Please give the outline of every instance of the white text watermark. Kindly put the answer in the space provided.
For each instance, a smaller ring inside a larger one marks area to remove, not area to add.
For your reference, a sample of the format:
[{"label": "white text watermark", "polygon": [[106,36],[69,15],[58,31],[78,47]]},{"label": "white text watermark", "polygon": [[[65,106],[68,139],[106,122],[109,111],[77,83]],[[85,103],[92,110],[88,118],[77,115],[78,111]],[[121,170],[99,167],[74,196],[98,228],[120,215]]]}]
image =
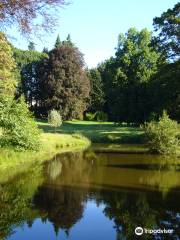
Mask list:
[{"label": "white text watermark", "polygon": [[149,234],[172,234],[174,230],[172,229],[164,229],[166,228],[160,229],[149,229],[140,227],[136,227],[135,229],[135,233],[136,235]]}]

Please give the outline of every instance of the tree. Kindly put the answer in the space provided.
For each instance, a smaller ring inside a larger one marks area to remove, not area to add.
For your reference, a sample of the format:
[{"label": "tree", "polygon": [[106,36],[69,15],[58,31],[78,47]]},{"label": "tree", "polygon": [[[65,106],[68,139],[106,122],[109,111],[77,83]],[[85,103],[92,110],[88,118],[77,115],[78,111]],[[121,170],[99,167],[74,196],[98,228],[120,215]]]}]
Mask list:
[{"label": "tree", "polygon": [[61,42],[59,34],[58,34],[55,44],[56,49],[57,48],[61,46]]},{"label": "tree", "polygon": [[2,146],[11,146],[16,147],[20,149],[24,149],[37,150],[39,146],[39,131],[23,99],[14,100],[17,81],[15,72],[16,66],[15,62],[13,58],[13,53],[11,47],[2,33],[0,33],[0,127],[2,128],[2,132],[0,144]]},{"label": "tree", "polygon": [[28,35],[39,30],[52,31],[54,28],[57,22],[58,12],[58,10],[67,4],[66,0],[32,0],[34,1],[20,0],[22,1],[17,0],[9,1],[5,0],[1,0],[0,5],[0,25],[3,29],[4,28],[10,27],[15,25],[18,29],[23,35]]},{"label": "tree", "polygon": [[49,51],[47,47],[44,47],[42,52],[48,54]]},{"label": "tree", "polygon": [[55,132],[56,132],[56,128],[60,126],[61,126],[62,122],[61,116],[57,111],[53,109],[54,110],[51,110],[48,114],[48,123],[53,127],[54,127]]},{"label": "tree", "polygon": [[69,45],[69,46],[73,47],[74,45],[71,39],[71,35],[69,33],[66,39],[65,44]]},{"label": "tree", "polygon": [[107,102],[108,113],[111,120],[131,122],[143,122],[147,118],[148,112],[149,98],[147,98],[147,87],[148,83],[153,75],[157,72],[159,61],[160,54],[155,51],[151,44],[152,37],[150,32],[146,29],[139,31],[131,27],[126,34],[127,35],[119,34],[118,45],[116,49],[116,56],[105,63],[105,66],[102,75],[102,77],[105,87]]},{"label": "tree", "polygon": [[47,113],[50,109],[54,109],[59,111],[63,119],[81,118],[83,117],[83,113],[86,109],[89,96],[90,84],[85,71],[83,68],[84,63],[82,54],[77,48],[71,47],[67,45],[63,45],[58,48],[51,50],[47,59],[44,59],[39,69],[40,88],[42,101],[45,107]]},{"label": "tree", "polygon": [[180,54],[180,3],[178,3],[171,9],[169,9],[165,12],[159,17],[155,17],[153,20],[153,24],[155,29],[159,34],[158,35],[155,39],[156,39],[156,41],[160,46],[161,51],[166,54],[167,57],[172,58],[179,58]]},{"label": "tree", "polygon": [[15,48],[13,48],[13,55],[15,59],[20,73],[20,77],[18,87],[18,95],[20,95],[23,93],[28,104],[31,108],[34,104],[34,107],[37,107],[37,105],[41,105],[40,101],[39,92],[39,84],[37,74],[39,65],[42,60],[43,59],[47,57],[47,54],[38,52],[36,51],[26,51]]},{"label": "tree", "polygon": [[12,96],[14,94],[17,83],[16,79],[15,78],[15,74],[16,66],[15,62],[13,58],[13,53],[10,44],[8,43],[6,38],[4,34],[0,32],[0,96],[3,95],[8,95]]},{"label": "tree", "polygon": [[88,111],[95,113],[97,111],[103,111],[104,101],[104,92],[103,85],[100,72],[99,73],[98,69],[90,69],[88,72],[88,74],[90,81],[91,88],[90,93],[90,106],[88,107]]},{"label": "tree", "polygon": [[158,116],[162,116],[163,109],[166,109],[170,117],[178,121],[180,120],[180,81],[179,83],[180,75],[180,61],[175,61],[177,62],[170,63],[165,65],[159,69],[159,70],[153,77],[149,84],[148,89],[148,93],[151,97],[151,106],[149,110],[154,113]]},{"label": "tree", "polygon": [[35,51],[35,46],[34,42],[29,42],[29,43],[28,47],[29,51]]}]

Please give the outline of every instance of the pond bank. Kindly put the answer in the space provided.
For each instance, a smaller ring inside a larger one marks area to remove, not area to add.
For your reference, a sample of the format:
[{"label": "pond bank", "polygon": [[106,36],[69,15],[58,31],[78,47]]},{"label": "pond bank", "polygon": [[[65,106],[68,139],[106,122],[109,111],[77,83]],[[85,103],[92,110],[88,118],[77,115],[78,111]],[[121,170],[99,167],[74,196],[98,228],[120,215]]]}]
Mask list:
[{"label": "pond bank", "polygon": [[[147,152],[143,145],[138,143],[143,143],[143,132],[140,128],[130,127],[123,125],[118,125],[112,122],[99,122],[81,121],[77,121],[77,120],[64,122],[62,126],[57,129],[57,134],[54,133],[52,128],[46,120],[36,120],[39,127],[43,132],[41,137],[42,143],[42,147],[40,151],[36,152],[27,151],[23,152],[18,152],[11,148],[4,148],[0,149],[0,182],[18,173],[22,172],[27,169],[34,164],[40,164],[43,162],[53,158],[56,154],[68,151],[75,151],[82,150],[90,146],[90,142],[95,143],[99,143],[101,146],[97,151],[110,152],[122,152],[143,153]],[[103,147],[102,146],[101,143],[109,143],[109,145]]]},{"label": "pond bank", "polygon": [[145,154],[149,153],[149,148],[144,144],[103,144],[95,143],[97,144],[92,144],[92,146],[93,150],[97,153],[108,153],[131,154]]},{"label": "pond bank", "polygon": [[41,149],[37,152],[28,151],[24,151],[18,152],[11,148],[1,148],[0,151],[0,182],[3,182],[15,174],[19,173],[24,171],[34,164],[40,164],[45,161],[52,159],[56,154],[65,152],[70,151],[76,151],[85,149],[90,146],[90,141],[86,138],[78,134],[71,134],[73,135],[65,134],[42,133],[41,138],[42,145]]}]

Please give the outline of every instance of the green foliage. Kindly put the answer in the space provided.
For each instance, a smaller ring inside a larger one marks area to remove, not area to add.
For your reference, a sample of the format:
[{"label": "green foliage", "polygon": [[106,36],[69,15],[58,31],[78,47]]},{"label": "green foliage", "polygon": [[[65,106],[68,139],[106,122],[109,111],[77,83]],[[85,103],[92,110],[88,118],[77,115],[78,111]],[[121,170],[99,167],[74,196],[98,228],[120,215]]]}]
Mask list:
[{"label": "green foliage", "polygon": [[71,35],[69,33],[65,41],[63,41],[64,46],[65,45],[68,45],[70,47],[74,47],[75,46],[71,39]]},{"label": "green foliage", "polygon": [[57,48],[61,46],[61,42],[59,34],[58,33],[57,38],[55,44],[55,48]]},{"label": "green foliage", "polygon": [[28,49],[30,51],[35,51],[35,46],[34,42],[29,42]]},{"label": "green foliage", "polygon": [[178,3],[171,9],[169,9],[165,12],[159,17],[155,17],[153,20],[153,24],[155,28],[155,31],[159,31],[157,32],[159,33],[155,39],[160,48],[161,51],[166,54],[167,57],[174,58],[178,58],[179,60],[180,52],[180,14],[179,16],[180,10],[180,3]]},{"label": "green foliage", "polygon": [[37,165],[32,168],[28,168],[28,171],[23,173],[20,178],[15,178],[14,180],[4,184],[0,189],[0,203],[1,207],[0,222],[0,238],[1,240],[5,239],[14,233],[14,228],[22,225],[25,221],[29,221],[33,220],[38,213],[38,211],[34,209],[34,210],[31,209],[32,205],[32,199],[37,190],[38,186],[42,184],[43,179],[42,172],[42,166]]},{"label": "green foliage", "polygon": [[4,34],[1,31],[0,33],[0,95],[7,95],[11,96],[14,94],[17,83],[17,82],[15,78],[15,70],[16,66],[15,62],[13,58],[12,51],[10,44],[8,43],[6,38]]},{"label": "green foliage", "polygon": [[57,112],[59,111],[57,111],[53,109],[53,110],[50,111],[48,115],[48,122],[51,126],[55,128],[56,131],[56,128],[61,126],[62,124],[62,120],[61,115]]},{"label": "green foliage", "polygon": [[149,94],[151,97],[152,111],[158,115],[162,114],[163,109],[167,109],[167,110],[169,114],[172,119],[180,120],[180,80],[179,82],[180,76],[180,61],[176,61],[176,62],[164,65],[158,72],[158,73],[154,75],[148,87]]},{"label": "green foliage", "polygon": [[22,98],[17,101],[12,99],[13,98],[5,98],[0,100],[0,126],[2,127],[1,146],[11,146],[16,148],[20,150],[38,150],[40,146],[40,130],[39,130],[28,109],[26,104]]},{"label": "green foliage", "polygon": [[108,118],[107,114],[101,111],[98,111],[97,113],[96,111],[95,118],[97,121],[102,121],[106,122],[108,119]]},{"label": "green foliage", "polygon": [[90,69],[88,72],[88,76],[90,80],[91,89],[90,92],[90,104],[88,108],[88,111],[92,112],[101,111],[103,110],[104,102],[104,92],[103,85],[100,72],[99,73],[98,69]]},{"label": "green foliage", "polygon": [[18,87],[18,95],[24,94],[26,100],[30,106],[39,104],[40,105],[41,105],[39,93],[39,79],[37,76],[39,65],[42,60],[42,59],[47,58],[47,54],[46,53],[42,53],[35,51],[25,51],[20,49],[14,48],[13,49],[13,55],[15,59],[20,73],[20,77]]},{"label": "green foliage", "polygon": [[165,113],[164,111],[162,116],[159,120],[159,122],[155,122],[153,121],[149,123],[146,123],[144,128],[145,130],[145,134],[147,138],[150,149],[153,152],[166,155],[175,154],[176,154],[179,146],[179,141],[177,136],[179,132],[179,130],[177,122],[170,119],[166,112]]},{"label": "green foliage", "polygon": [[148,109],[149,101],[149,97],[147,93],[147,86],[152,77],[157,71],[158,63],[160,54],[156,52],[151,45],[152,38],[151,34],[147,29],[143,29],[139,31],[131,27],[125,35],[121,34],[119,35],[118,44],[116,51],[116,56],[106,61],[104,65],[99,67],[105,88],[106,98],[106,111],[110,119],[114,121],[133,122],[143,122],[148,116],[149,111]]},{"label": "green foliage", "polygon": [[90,121],[94,121],[95,119],[96,113],[87,112],[85,115],[85,120]]},{"label": "green foliage", "polygon": [[103,121],[105,122],[108,121],[108,117],[107,114],[101,111],[98,111],[94,113],[88,112],[85,114],[85,120],[90,121],[97,121],[102,122],[100,121],[104,122]]},{"label": "green foliage", "polygon": [[48,54],[49,51],[47,47],[44,47],[42,52]]}]

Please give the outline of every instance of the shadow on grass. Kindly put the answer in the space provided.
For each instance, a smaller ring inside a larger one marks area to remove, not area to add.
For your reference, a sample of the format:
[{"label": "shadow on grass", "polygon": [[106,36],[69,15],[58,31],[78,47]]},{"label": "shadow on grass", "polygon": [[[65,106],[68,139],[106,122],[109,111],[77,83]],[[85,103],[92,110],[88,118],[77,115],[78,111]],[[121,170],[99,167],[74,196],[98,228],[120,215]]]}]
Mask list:
[{"label": "shadow on grass", "polygon": [[[64,122],[61,127],[57,128],[57,133],[68,134],[78,133],[83,135],[91,140],[92,142],[97,143],[143,143],[144,141],[144,136],[143,132],[140,128],[136,127],[128,127],[123,125],[119,125],[112,123],[103,123],[93,122],[95,123],[90,122],[89,124],[86,122],[81,121],[79,122],[75,121],[75,122],[71,121],[73,122]],[[39,126],[39,128],[46,132],[50,133],[54,133],[54,129],[47,123],[47,121],[38,120],[37,122]]]}]

